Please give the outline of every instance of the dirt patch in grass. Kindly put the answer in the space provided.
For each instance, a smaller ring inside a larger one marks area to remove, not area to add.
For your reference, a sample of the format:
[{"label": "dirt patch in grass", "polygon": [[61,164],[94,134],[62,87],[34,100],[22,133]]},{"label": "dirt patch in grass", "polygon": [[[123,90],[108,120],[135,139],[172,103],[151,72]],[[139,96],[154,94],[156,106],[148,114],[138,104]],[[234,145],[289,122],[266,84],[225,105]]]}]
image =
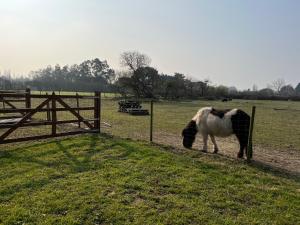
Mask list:
[{"label": "dirt patch in grass", "polygon": [[[291,148],[283,149],[265,146],[255,145],[253,147],[253,163],[258,164],[262,166],[269,167],[272,169],[281,170],[294,175],[300,176],[300,152]],[[239,147],[237,140],[233,136],[228,138],[217,138],[217,142],[219,147],[219,154],[229,157],[236,158]],[[189,151],[182,146],[182,141],[181,137],[175,135],[166,133],[158,132],[154,134],[154,142],[160,144],[176,147],[177,151]],[[202,143],[200,136],[196,140],[193,146],[193,150],[202,150]],[[209,140],[208,149],[208,154],[213,152],[213,145]]]}]

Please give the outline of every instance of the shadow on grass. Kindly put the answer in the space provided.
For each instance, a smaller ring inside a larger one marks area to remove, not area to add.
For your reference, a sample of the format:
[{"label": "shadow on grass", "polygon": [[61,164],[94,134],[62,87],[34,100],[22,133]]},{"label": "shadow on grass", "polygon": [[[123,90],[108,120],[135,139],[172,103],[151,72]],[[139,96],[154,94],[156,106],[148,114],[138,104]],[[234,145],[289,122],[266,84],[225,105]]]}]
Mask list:
[{"label": "shadow on grass", "polygon": [[[40,143],[30,145],[26,145],[26,147],[18,148],[6,151],[0,152],[0,162],[3,166],[11,164],[19,165],[20,170],[9,170],[0,176],[1,179],[6,180],[13,179],[18,182],[12,182],[12,185],[6,186],[0,189],[0,201],[6,201],[13,197],[14,195],[27,189],[33,191],[44,187],[59,179],[62,179],[73,174],[85,172],[102,168],[102,162],[107,161],[105,160],[114,161],[125,160],[134,152],[138,151],[138,148],[121,140],[105,141],[112,138],[108,135],[88,135],[77,142],[68,142],[71,138]],[[97,160],[93,159],[95,155],[100,154]],[[24,179],[24,175],[32,174],[28,178]],[[118,152],[110,152],[112,148]],[[41,151],[35,151],[35,148],[39,149]],[[121,151],[117,151],[119,147]],[[35,174],[37,169],[37,175]]]},{"label": "shadow on grass", "polygon": [[[24,170],[22,167],[21,171],[9,170],[0,176],[1,179],[9,179],[15,176],[18,182],[14,182],[14,184],[5,188],[0,189],[0,201],[4,201],[10,199],[13,195],[26,189],[34,190],[39,189],[49,184],[58,179],[63,178],[72,174],[80,173],[86,171],[93,170],[101,165],[99,164],[99,160],[96,162],[92,162],[91,158],[98,153],[106,150],[105,146],[97,146],[97,141],[99,141],[99,136],[91,135],[86,139],[82,140],[83,143],[63,144],[69,139],[51,141],[46,143],[40,143],[32,145],[27,145],[27,148],[43,147],[46,144],[51,146],[51,149],[46,151],[42,150],[36,153],[32,151],[25,152],[28,150],[22,148],[18,148],[11,151],[4,151],[0,153],[0,158],[2,166],[8,165],[12,163],[18,165],[20,169],[24,164]],[[29,176],[26,180],[22,178],[25,174],[29,174],[36,169],[45,171],[42,175],[38,172],[40,176]],[[83,145],[88,149],[85,151],[81,151],[80,159],[77,158],[76,153],[74,154],[70,151],[76,151],[74,147],[79,147]],[[63,157],[56,160],[50,157],[61,152],[63,153]],[[46,168],[52,169],[47,172]],[[31,168],[27,168],[29,164]]]},{"label": "shadow on grass", "polygon": [[252,160],[248,165],[252,167],[260,170],[264,172],[269,173],[275,176],[283,177],[284,178],[291,179],[297,182],[300,182],[300,173],[296,172],[293,172],[268,164],[258,160]]},{"label": "shadow on grass", "polygon": [[293,181],[300,182],[300,173],[294,172],[289,171],[266,163],[258,160],[252,160],[248,163],[245,159],[238,159],[230,157],[230,156],[218,153],[218,154],[207,152],[200,151],[197,149],[180,149],[170,145],[167,145],[155,143],[151,143],[151,145],[156,146],[160,148],[178,155],[193,154],[191,157],[195,158],[193,157],[199,158],[207,156],[208,157],[217,158],[218,160],[222,160],[222,159],[226,160],[235,161],[236,164],[240,163],[259,170],[263,172],[268,173],[274,176],[280,177],[293,180]]},{"label": "shadow on grass", "polygon": [[[27,145],[27,148],[43,147],[46,144],[51,146],[51,149],[38,152],[28,151],[24,148],[19,148],[21,155],[17,150],[0,152],[1,164],[14,163],[21,166],[22,163],[37,164],[29,169],[25,166],[24,170],[16,172],[13,170],[8,172],[0,177],[7,179],[14,176],[22,176],[30,172],[30,170],[50,168],[49,174],[44,175],[41,177],[29,177],[28,180],[24,180],[11,186],[3,188],[0,192],[1,201],[9,199],[17,193],[26,189],[36,190],[45,186],[56,180],[64,178],[70,175],[87,171],[98,169],[101,167],[101,162],[105,160],[123,160],[128,158],[133,153],[139,151],[139,148],[126,142],[122,139],[118,139],[105,143],[107,139],[111,139],[111,136],[107,135],[88,135],[79,142],[75,143],[67,143],[69,139],[57,140],[45,143],[40,143],[32,145]],[[258,161],[253,161],[247,164],[245,160],[237,160],[227,156],[223,155],[208,153],[204,153],[194,150],[184,150],[169,146],[158,144],[143,142],[146,145],[159,147],[161,149],[175,154],[184,155],[194,158],[199,158],[201,163],[201,157],[209,157],[213,160],[229,160],[237,164],[246,164],[249,166],[270,174],[281,177],[294,180],[298,182],[300,181],[299,174],[293,174],[271,166]],[[120,154],[110,154],[109,150],[114,146],[119,146],[121,149]],[[107,153],[101,156],[100,160],[93,161],[92,157],[97,154],[104,151],[108,151]],[[61,159],[53,160],[50,155],[60,153],[64,154]],[[76,153],[76,148],[80,149],[82,147],[86,148],[81,151],[79,157]],[[97,146],[98,142],[101,146]]]}]

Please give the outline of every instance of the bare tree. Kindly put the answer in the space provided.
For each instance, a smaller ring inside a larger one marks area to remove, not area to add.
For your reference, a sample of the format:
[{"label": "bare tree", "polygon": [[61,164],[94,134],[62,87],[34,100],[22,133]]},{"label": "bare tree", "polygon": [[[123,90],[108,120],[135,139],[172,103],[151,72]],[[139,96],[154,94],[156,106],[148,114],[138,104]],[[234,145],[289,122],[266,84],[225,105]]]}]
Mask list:
[{"label": "bare tree", "polygon": [[253,84],[252,89],[253,92],[257,92],[258,90],[258,86],[255,84]]},{"label": "bare tree", "polygon": [[120,62],[122,66],[127,67],[133,72],[142,67],[149,66],[151,62],[151,59],[145,54],[143,54],[137,51],[125,51],[127,52],[123,52],[120,57]]},{"label": "bare tree", "polygon": [[279,93],[282,87],[285,86],[285,80],[281,78],[274,80],[271,84],[270,86],[269,84],[270,88],[271,88],[277,93]]},{"label": "bare tree", "polygon": [[231,94],[237,94],[238,92],[237,88],[234,86],[230,86],[232,87],[228,87],[228,93]]},{"label": "bare tree", "polygon": [[295,88],[295,90],[296,94],[300,96],[300,83],[298,83],[298,84]]},{"label": "bare tree", "polygon": [[288,84],[290,85],[285,85],[281,87],[283,88],[281,88],[279,93],[280,93],[281,96],[289,97],[295,95],[295,92],[296,94],[294,87],[293,89],[292,85]]}]

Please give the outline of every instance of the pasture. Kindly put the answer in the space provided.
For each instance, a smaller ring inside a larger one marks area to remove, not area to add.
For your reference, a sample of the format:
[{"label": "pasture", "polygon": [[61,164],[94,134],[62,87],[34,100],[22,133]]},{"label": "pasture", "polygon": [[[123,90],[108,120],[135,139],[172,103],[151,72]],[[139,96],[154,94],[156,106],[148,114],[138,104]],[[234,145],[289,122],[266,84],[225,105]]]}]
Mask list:
[{"label": "pasture", "polygon": [[101,135],[81,135],[81,136],[59,140],[50,140],[43,142],[23,143],[0,150],[0,224],[292,224],[299,224],[300,198],[300,191],[299,178],[288,177],[283,174],[264,169],[254,164],[247,164],[243,161],[210,154],[204,154],[192,150],[182,151],[150,144],[146,142],[140,142]]},{"label": "pasture", "polygon": [[[150,116],[133,116],[118,112],[118,102],[112,94],[102,94],[101,121],[108,123],[112,127],[102,126],[100,135],[87,134],[70,138],[12,144],[0,145],[0,224],[204,224],[299,224],[300,188],[299,181],[300,161],[300,119],[299,115],[300,103],[285,101],[266,101],[234,100],[230,102],[210,101],[162,101],[154,103],[154,120],[153,143],[149,143],[149,134]],[[254,133],[254,161],[250,164],[236,159],[237,145],[235,138],[219,140],[220,154],[204,154],[199,151],[202,141],[198,139],[194,149],[188,150],[182,148],[181,130],[201,106],[212,106],[219,108],[240,108],[249,113],[253,104],[257,106]],[[25,127],[13,133],[14,137],[39,134],[45,134],[51,130],[51,126]],[[71,113],[57,112],[58,119],[74,119]],[[35,120],[46,119],[46,111],[34,115]],[[71,126],[59,126],[58,130],[78,129],[76,123]],[[85,118],[93,118],[92,111],[84,111],[80,114]],[[87,99],[80,103],[81,107],[91,105],[93,100]],[[76,101],[69,99],[68,104],[76,107]],[[143,108],[149,109],[149,102],[142,102]],[[32,105],[37,106],[40,102],[33,100]]]},{"label": "pasture", "polygon": [[[249,113],[253,104],[257,107],[256,112],[253,137],[254,159],[259,160],[270,165],[288,170],[300,174],[300,102],[286,101],[240,100],[235,100],[228,102],[197,100],[195,101],[164,101],[154,102],[154,120],[153,141],[156,143],[182,148],[182,144],[181,133],[182,129],[194,115],[200,107],[207,106],[211,106],[222,109],[231,108],[239,108]],[[139,140],[149,140],[150,126],[150,116],[131,116],[127,114],[118,112],[118,100],[113,99],[117,95],[110,93],[102,93],[101,121],[111,125],[112,127],[102,126],[102,132],[124,138],[129,138]],[[235,158],[238,146],[236,138],[231,138],[223,139],[217,138],[220,148],[220,154],[228,155]],[[15,137],[22,136],[25,134],[48,134],[51,130],[51,126],[43,126],[39,127],[30,127],[20,128],[12,134]],[[75,119],[72,114],[65,112],[57,112],[58,119]],[[90,119],[94,116],[92,111],[82,111],[81,114],[84,118]],[[86,99],[80,102],[81,107],[89,106],[93,104],[93,100]],[[64,131],[73,129],[78,125],[72,124],[76,126],[58,126],[58,129]],[[34,119],[46,119],[46,113],[37,113]],[[198,138],[194,147],[196,149],[201,149],[202,139]],[[150,103],[148,102],[142,102],[143,108],[150,109]],[[39,105],[38,99],[32,99],[32,105],[35,106]],[[72,106],[76,106],[76,101],[72,100],[66,102]],[[75,94],[71,92],[60,92],[60,94]],[[80,93],[80,95],[91,95],[94,93]],[[35,94],[39,93],[32,91]],[[212,147],[210,144],[210,151]]]}]

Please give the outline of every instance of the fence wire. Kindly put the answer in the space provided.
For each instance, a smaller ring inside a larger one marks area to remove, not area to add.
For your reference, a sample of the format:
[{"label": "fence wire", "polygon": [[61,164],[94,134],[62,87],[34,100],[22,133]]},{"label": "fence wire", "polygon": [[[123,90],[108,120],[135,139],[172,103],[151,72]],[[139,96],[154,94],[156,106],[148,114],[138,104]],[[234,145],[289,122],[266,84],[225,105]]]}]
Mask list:
[{"label": "fence wire", "polygon": [[[181,134],[182,130],[193,117],[201,107],[211,106],[217,109],[230,109],[237,108],[242,110],[251,116],[252,106],[256,105],[256,113],[254,122],[253,139],[253,153],[254,159],[266,161],[272,164],[280,163],[289,159],[285,166],[300,171],[300,160],[299,156],[300,150],[300,102],[238,100],[234,100],[229,102],[213,101],[198,101],[182,101],[178,102],[170,101],[162,101],[154,102],[153,119],[153,142],[183,149]],[[102,100],[102,121],[112,126],[110,127],[104,127],[103,132],[121,137],[149,141],[150,137],[150,116],[134,116],[124,113],[118,112],[118,100],[106,98]],[[219,153],[225,155],[232,157],[236,157],[239,150],[239,143],[235,135],[225,138],[215,137],[219,148]],[[193,146],[194,151],[203,149],[203,141],[201,136],[197,135],[196,140]],[[150,102],[141,102],[142,107],[150,111]],[[209,137],[208,146],[208,151],[213,153],[213,145]]]},{"label": "fence wire", "polygon": [[[149,140],[150,130],[150,115],[131,115],[127,113],[119,111],[119,107],[118,100],[113,100],[109,98],[102,98],[101,117],[102,127],[102,131],[109,134],[120,137],[125,138],[129,138],[137,140]],[[143,109],[150,111],[150,102],[144,102],[140,102]]]}]

